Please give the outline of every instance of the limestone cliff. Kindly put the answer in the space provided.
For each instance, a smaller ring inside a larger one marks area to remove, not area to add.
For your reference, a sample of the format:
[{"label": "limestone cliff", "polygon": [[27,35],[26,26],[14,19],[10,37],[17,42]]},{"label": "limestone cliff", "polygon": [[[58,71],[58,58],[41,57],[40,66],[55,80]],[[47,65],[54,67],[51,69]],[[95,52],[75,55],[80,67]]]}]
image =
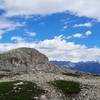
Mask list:
[{"label": "limestone cliff", "polygon": [[58,72],[61,70],[56,66],[52,66],[52,65],[48,63],[48,57],[41,53],[37,50],[32,48],[19,48],[17,49],[11,50],[2,54],[0,54],[0,71],[7,71],[16,73],[25,72],[35,72],[39,71],[42,72],[40,71],[49,72]]}]

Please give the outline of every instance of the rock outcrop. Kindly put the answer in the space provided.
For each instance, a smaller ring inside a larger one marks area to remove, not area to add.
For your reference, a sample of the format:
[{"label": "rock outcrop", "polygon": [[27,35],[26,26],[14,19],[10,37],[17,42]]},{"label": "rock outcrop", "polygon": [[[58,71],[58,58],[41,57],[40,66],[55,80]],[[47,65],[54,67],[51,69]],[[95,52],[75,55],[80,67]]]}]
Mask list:
[{"label": "rock outcrop", "polygon": [[48,57],[41,53],[37,50],[32,48],[19,48],[17,49],[16,49],[6,52],[2,54],[0,54],[0,71],[4,71],[16,73],[20,73],[25,72],[23,73],[28,72],[28,73],[31,72],[38,72],[36,71],[40,72],[42,71],[45,72],[60,72],[60,69],[56,66],[52,66],[54,65],[49,64]]}]

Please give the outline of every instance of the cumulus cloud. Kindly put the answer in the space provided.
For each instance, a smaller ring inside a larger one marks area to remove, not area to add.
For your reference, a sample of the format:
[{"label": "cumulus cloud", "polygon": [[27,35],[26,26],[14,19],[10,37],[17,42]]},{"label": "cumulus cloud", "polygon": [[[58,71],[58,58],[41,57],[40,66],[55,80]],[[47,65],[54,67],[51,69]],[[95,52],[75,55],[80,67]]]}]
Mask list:
[{"label": "cumulus cloud", "polygon": [[6,15],[9,16],[24,15],[33,15],[35,14],[44,15],[56,13],[63,12],[67,11],[73,14],[80,16],[84,16],[97,19],[100,20],[100,12],[99,14],[100,8],[100,0],[25,0],[27,1],[23,0],[2,0],[4,1],[0,3],[0,8],[6,11],[7,12]]},{"label": "cumulus cloud", "polygon": [[81,38],[82,36],[82,34],[78,33],[77,33],[72,36],[76,38]]},{"label": "cumulus cloud", "polygon": [[38,34],[35,32],[25,32],[30,36],[36,36]]},{"label": "cumulus cloud", "polygon": [[71,35],[67,37],[67,39],[76,38],[83,38],[83,35],[81,33],[78,33]]},{"label": "cumulus cloud", "polygon": [[91,34],[92,36],[92,32],[89,30],[85,32],[85,34],[80,33],[76,33],[71,35],[67,37],[67,39],[76,38],[88,38]]},{"label": "cumulus cloud", "polygon": [[24,25],[18,22],[14,22],[5,18],[2,18],[1,16],[0,21],[0,34],[3,34],[8,31],[14,30],[19,27],[22,27]]},{"label": "cumulus cloud", "polygon": [[76,24],[72,27],[92,27],[92,23],[88,22],[86,23]]},{"label": "cumulus cloud", "polygon": [[23,25],[22,24],[13,22],[13,21],[5,19],[1,19],[0,22],[0,27],[1,31],[3,29],[9,29],[10,31],[11,27],[13,30],[15,27],[19,27]]},{"label": "cumulus cloud", "polygon": [[85,35],[88,36],[89,36],[93,33],[92,32],[88,30],[89,31],[86,31]]},{"label": "cumulus cloud", "polygon": [[17,43],[21,42],[24,42],[24,39],[22,37],[18,36],[15,36],[11,37],[12,42],[14,39]]},{"label": "cumulus cloud", "polygon": [[84,45],[76,44],[73,42],[68,42],[64,39],[62,35],[58,36],[57,36],[52,39],[48,39],[41,41],[39,41],[38,43],[32,42],[33,43],[23,42],[22,41],[14,44],[12,43],[6,43],[0,44],[0,50],[2,51],[6,50],[4,51],[9,50],[14,48],[25,47],[29,47],[38,49],[39,51],[45,54],[49,57],[50,60],[55,60],[70,61],[76,62],[83,61],[94,61],[99,60],[100,62],[100,49],[98,48],[89,48]]},{"label": "cumulus cloud", "polygon": [[63,28],[63,29],[67,29],[68,27],[66,24]]}]

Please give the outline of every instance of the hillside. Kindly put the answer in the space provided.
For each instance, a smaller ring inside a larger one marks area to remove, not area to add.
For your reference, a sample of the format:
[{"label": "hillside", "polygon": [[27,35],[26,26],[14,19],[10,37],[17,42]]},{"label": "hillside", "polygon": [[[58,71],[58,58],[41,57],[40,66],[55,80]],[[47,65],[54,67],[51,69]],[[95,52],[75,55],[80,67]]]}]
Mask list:
[{"label": "hillside", "polygon": [[19,48],[17,49],[16,49],[0,54],[0,100],[100,100],[100,77],[99,75],[95,76],[91,74],[84,74],[80,73],[67,69],[59,68],[57,65],[49,64],[49,60],[48,60],[47,56],[46,56],[35,49],[29,48]]}]

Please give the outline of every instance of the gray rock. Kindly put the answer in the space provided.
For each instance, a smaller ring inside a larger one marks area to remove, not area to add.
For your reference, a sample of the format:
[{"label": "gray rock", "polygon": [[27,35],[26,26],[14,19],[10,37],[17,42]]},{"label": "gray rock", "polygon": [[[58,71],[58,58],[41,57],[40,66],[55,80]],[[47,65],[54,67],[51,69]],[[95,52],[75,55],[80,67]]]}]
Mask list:
[{"label": "gray rock", "polygon": [[14,73],[32,73],[44,71],[45,72],[60,72],[61,70],[60,68],[54,65],[49,64],[48,57],[41,53],[37,50],[32,48],[19,48],[17,49],[11,50],[7,52],[0,54],[0,71],[4,71]]}]

